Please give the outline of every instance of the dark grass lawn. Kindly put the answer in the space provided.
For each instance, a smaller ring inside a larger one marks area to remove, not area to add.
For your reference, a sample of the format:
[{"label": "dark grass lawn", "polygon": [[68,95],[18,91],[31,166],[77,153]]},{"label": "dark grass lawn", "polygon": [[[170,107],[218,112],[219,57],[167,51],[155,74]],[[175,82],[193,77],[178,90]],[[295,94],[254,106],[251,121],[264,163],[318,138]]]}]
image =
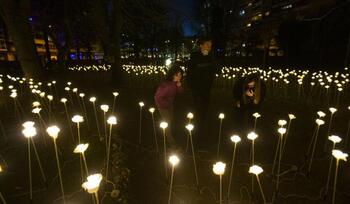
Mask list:
[{"label": "dark grass lawn", "polygon": [[[316,93],[309,95],[307,89],[298,96],[297,90],[292,85],[285,91],[268,84],[268,94],[260,112],[262,116],[258,121],[257,130],[259,137],[256,141],[255,158],[256,163],[263,167],[264,171],[260,176],[262,187],[268,202],[271,202],[275,187],[275,181],[271,174],[278,137],[277,131],[279,119],[288,119],[288,114],[293,113],[297,117],[292,123],[281,165],[280,190],[274,203],[330,203],[333,190],[331,186],[327,198],[322,195],[327,178],[331,151],[322,152],[326,137],[330,112],[323,96]],[[185,126],[187,122],[186,115],[192,108],[191,96],[188,90],[177,98],[175,112],[174,132],[181,148],[178,153],[181,161],[175,170],[172,197],[172,204],[208,204],[219,203],[219,179],[212,171],[212,165],[217,161],[216,150],[219,127],[218,113],[222,112],[226,114],[223,124],[221,152],[220,160],[224,161],[227,165],[223,181],[223,191],[224,203],[263,203],[257,183],[255,183],[254,194],[251,194],[251,177],[248,173],[251,142],[246,139],[246,135],[241,135],[242,141],[238,145],[232,183],[231,200],[227,201],[226,197],[233,146],[228,140],[233,131],[231,124],[232,98],[229,82],[217,82],[212,92],[211,103],[208,118],[208,134],[211,139],[203,142],[200,135],[195,135],[195,151],[200,185],[196,187],[192,156],[190,151],[185,152],[187,132]],[[147,109],[154,104],[153,96],[157,80],[150,81],[146,78],[141,80],[130,78],[120,90],[116,105],[118,124],[113,133],[113,140],[121,149],[126,159],[112,167],[124,166],[130,170],[127,187],[118,189],[123,193],[119,196],[128,198],[126,203],[145,204],[162,204],[168,201],[170,179],[165,177],[164,162],[162,150],[162,134],[158,127],[160,116],[156,113],[157,134],[160,153],[156,153],[151,115]],[[14,114],[13,101],[2,95],[1,120],[5,135],[1,134],[1,143],[0,154],[7,164],[6,171],[0,175],[0,191],[4,196],[8,203],[28,203],[28,165],[26,140],[21,133],[21,123],[26,119],[38,119],[30,111],[30,106],[33,99],[27,94],[19,99],[23,107],[25,115],[20,119]],[[112,87],[108,82],[109,74],[96,75],[69,73],[56,78],[57,82],[72,80],[72,87],[77,87],[86,94],[85,103],[88,110],[89,127],[86,120],[82,125],[82,138],[91,144],[86,154],[90,173],[104,172],[105,155],[104,141],[100,142],[97,135],[92,106],[87,97],[97,96],[97,105],[104,103],[112,105]],[[54,119],[62,128],[62,137],[58,141],[65,191],[68,196],[68,203],[91,203],[91,197],[80,187],[81,183],[79,156],[72,153],[75,145],[72,141],[63,107],[57,100],[53,106]],[[38,166],[33,155],[34,203],[62,203],[52,141],[46,137],[46,145],[42,135],[35,140],[47,179],[47,185],[42,180]],[[305,162],[305,155],[315,127],[316,112],[320,110],[326,112],[325,125],[320,127],[319,138],[311,173],[307,176],[307,166]],[[345,138],[350,113],[346,108],[350,104],[349,94],[345,94],[341,99],[338,109],[334,116],[331,132]],[[346,203],[350,198],[349,186],[350,170],[348,162],[340,161],[336,203]],[[105,185],[103,181],[100,193],[100,201],[104,196],[103,203],[124,203],[117,198],[111,198],[112,185]],[[142,124],[142,144],[138,145],[139,135],[139,107],[137,103],[141,100],[145,102]],[[76,98],[74,107],[69,104],[70,113],[82,113]],[[196,145],[200,142],[205,143],[205,148],[199,150]],[[67,97],[65,92],[61,86],[58,95]],[[112,179],[123,177],[114,171]],[[102,113],[98,108],[99,120],[103,120]],[[348,148],[340,145],[341,149],[348,153]],[[333,170],[330,182],[333,186],[334,170]],[[74,135],[77,127],[72,124]]]}]

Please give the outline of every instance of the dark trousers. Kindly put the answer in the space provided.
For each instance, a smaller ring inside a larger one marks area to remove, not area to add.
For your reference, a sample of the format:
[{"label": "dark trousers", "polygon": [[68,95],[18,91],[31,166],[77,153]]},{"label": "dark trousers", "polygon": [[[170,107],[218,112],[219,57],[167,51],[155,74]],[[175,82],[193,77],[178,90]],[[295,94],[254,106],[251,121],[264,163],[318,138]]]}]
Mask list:
[{"label": "dark trousers", "polygon": [[192,92],[194,107],[194,116],[195,126],[194,137],[196,138],[197,142],[197,143],[200,147],[201,148],[205,147],[207,143],[210,143],[209,139],[209,135],[207,129],[208,125],[208,121],[207,117],[209,108],[210,96],[210,92],[209,90],[206,92],[200,92],[194,91]]}]

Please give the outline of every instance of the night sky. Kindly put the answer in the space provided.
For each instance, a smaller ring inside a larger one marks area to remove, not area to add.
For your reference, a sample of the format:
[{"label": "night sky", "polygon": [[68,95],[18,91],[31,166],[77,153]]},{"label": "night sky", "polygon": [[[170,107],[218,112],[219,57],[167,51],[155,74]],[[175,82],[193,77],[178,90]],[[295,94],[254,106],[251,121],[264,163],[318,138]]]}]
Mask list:
[{"label": "night sky", "polygon": [[169,2],[169,7],[179,11],[184,14],[183,18],[184,18],[182,25],[182,30],[185,37],[191,37],[197,34],[195,28],[198,23],[198,19],[196,19],[197,14],[196,13],[196,4],[197,0],[172,0],[174,1]]}]

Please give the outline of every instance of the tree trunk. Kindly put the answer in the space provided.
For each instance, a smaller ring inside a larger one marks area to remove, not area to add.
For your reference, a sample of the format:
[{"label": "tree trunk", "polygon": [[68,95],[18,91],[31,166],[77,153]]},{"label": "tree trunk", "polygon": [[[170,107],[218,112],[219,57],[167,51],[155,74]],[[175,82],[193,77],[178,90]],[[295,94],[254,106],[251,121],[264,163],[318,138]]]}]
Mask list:
[{"label": "tree trunk", "polygon": [[47,26],[45,25],[43,29],[43,35],[45,43],[46,60],[46,67],[52,68],[51,67],[51,56],[49,44],[48,34],[47,30]]},{"label": "tree trunk", "polygon": [[24,75],[28,78],[32,78],[39,81],[42,77],[42,66],[39,60],[36,49],[32,32],[24,6],[30,5],[28,0],[17,1],[9,0],[1,0],[0,3],[1,14],[7,26],[10,35],[14,44]]},{"label": "tree trunk", "polygon": [[122,23],[121,4],[121,0],[113,0],[114,16],[113,32],[113,36],[112,41],[113,47],[112,52],[113,50],[113,61],[111,69],[112,69],[112,76],[111,81],[112,85],[116,88],[120,88],[122,83],[122,73],[121,52],[121,31]]},{"label": "tree trunk", "polygon": [[1,25],[3,28],[4,38],[7,51],[5,58],[6,61],[9,61],[9,57],[8,56],[11,51],[11,47],[8,34],[8,30],[6,25],[4,21],[3,20],[2,18],[1,20]]},{"label": "tree trunk", "polygon": [[346,67],[350,65],[350,30],[348,33],[348,42],[347,46],[346,51],[344,62],[344,67]]},{"label": "tree trunk", "polygon": [[54,69],[60,69],[65,67],[68,58],[66,57],[68,56],[70,52],[70,48],[72,47],[72,35],[70,23],[69,18],[70,11],[68,10],[70,9],[69,0],[64,0],[64,30],[65,44],[62,46],[60,46],[60,43],[56,40],[55,39],[57,49],[58,51],[57,57],[57,61],[55,65]]}]

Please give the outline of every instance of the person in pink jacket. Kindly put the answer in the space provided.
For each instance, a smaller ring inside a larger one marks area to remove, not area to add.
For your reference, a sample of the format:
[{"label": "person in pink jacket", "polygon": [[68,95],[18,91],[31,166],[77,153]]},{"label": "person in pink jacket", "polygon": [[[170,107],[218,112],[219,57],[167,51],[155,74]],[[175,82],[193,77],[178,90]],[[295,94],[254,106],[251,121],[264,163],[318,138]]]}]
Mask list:
[{"label": "person in pink jacket", "polygon": [[170,146],[175,148],[176,144],[175,140],[172,133],[173,110],[173,106],[175,98],[177,94],[183,92],[181,81],[183,74],[183,70],[177,65],[173,65],[169,70],[164,81],[160,83],[158,87],[154,97],[157,108],[161,116],[162,120],[168,123],[168,129],[166,138],[168,139],[167,141],[170,145]]}]

